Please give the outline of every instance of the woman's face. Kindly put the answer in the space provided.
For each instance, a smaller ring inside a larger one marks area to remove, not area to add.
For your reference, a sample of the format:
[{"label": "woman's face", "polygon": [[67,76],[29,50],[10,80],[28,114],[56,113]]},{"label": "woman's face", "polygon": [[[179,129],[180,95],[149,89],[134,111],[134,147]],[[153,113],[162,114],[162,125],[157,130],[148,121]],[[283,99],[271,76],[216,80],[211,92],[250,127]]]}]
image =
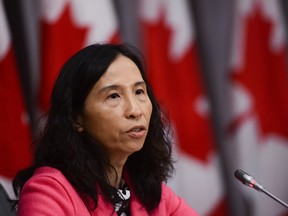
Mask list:
[{"label": "woman's face", "polygon": [[92,89],[85,100],[83,114],[79,116],[78,121],[82,129],[92,136],[98,142],[99,142],[107,154],[110,162],[114,163],[120,160],[126,160],[129,155],[140,150],[143,146],[148,130],[152,109],[152,105],[147,93],[147,89],[139,70],[135,63],[127,57],[120,55],[109,67]]}]

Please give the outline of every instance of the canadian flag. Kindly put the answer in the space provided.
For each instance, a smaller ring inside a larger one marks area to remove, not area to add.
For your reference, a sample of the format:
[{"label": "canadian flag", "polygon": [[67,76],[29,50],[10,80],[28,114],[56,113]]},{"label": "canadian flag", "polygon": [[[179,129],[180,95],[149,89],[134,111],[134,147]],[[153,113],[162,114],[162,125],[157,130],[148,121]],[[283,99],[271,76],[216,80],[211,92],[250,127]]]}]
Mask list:
[{"label": "canadian flag", "polygon": [[[240,168],[246,171],[252,175],[270,192],[286,202],[288,201],[288,173],[287,169],[288,159],[288,72],[285,63],[285,34],[284,25],[280,8],[280,1],[274,0],[238,0],[236,3],[233,46],[231,64],[231,70],[229,74],[231,86],[232,105],[233,109],[229,131],[229,137],[231,141],[232,152],[236,152],[231,162],[236,168]],[[244,188],[238,189],[242,192],[252,207],[251,211],[253,216],[276,216],[284,215],[286,209],[278,203],[263,194]]]},{"label": "canadian flag", "polygon": [[41,69],[40,92],[40,107],[43,112],[47,111],[49,107],[51,91],[58,73],[63,64],[75,53],[82,48],[93,43],[100,42],[119,42],[119,36],[118,27],[113,5],[111,0],[41,0],[40,3],[41,25]]},{"label": "canadian flag", "polygon": [[29,126],[28,115],[27,115],[24,103],[23,92],[21,88],[13,47],[3,4],[2,0],[0,0],[0,31],[1,33],[0,40],[0,99],[1,103],[0,110],[0,181],[9,191],[13,191],[7,188],[11,180],[19,170],[24,168],[29,165],[31,158],[29,147],[31,140],[31,132]]},{"label": "canadian flag", "polygon": [[155,93],[162,106],[167,110],[177,136],[176,141],[178,145],[178,150],[176,169],[176,174],[169,184],[175,192],[184,198],[190,206],[194,208],[200,215],[226,215],[225,198],[222,186],[219,165],[219,157],[215,149],[211,126],[209,108],[202,82],[200,74],[201,70],[199,66],[197,47],[195,41],[195,31],[191,14],[187,0],[142,0],[140,6],[140,16],[142,29],[143,43],[143,47],[146,57],[148,73],[148,77]]}]

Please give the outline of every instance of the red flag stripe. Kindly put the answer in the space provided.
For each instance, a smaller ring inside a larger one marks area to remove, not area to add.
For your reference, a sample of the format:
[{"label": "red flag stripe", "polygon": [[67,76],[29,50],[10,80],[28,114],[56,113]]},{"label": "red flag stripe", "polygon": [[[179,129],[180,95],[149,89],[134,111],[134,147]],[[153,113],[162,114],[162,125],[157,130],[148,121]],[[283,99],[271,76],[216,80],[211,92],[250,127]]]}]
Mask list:
[{"label": "red flag stripe", "polygon": [[0,175],[11,178],[13,178],[19,170],[28,166],[31,160],[31,156],[29,151],[29,147],[31,139],[31,135],[29,125],[29,119],[25,109],[24,100],[21,87],[12,44],[11,43],[10,33],[8,28],[8,24],[6,19],[2,1],[0,1],[0,29],[1,35],[6,36],[6,41],[3,37],[0,41],[0,73],[1,77],[0,82],[0,98],[1,102],[0,111],[0,134]]}]

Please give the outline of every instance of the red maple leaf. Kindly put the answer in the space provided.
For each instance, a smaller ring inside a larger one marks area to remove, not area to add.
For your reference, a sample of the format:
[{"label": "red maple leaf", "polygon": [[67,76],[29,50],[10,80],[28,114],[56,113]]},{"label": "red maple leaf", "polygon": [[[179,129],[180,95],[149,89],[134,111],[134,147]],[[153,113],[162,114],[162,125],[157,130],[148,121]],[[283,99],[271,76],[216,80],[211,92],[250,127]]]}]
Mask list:
[{"label": "red maple leaf", "polygon": [[263,16],[259,8],[258,8],[255,13],[246,19],[246,37],[244,41],[246,41],[244,56],[244,66],[236,73],[234,73],[232,78],[242,83],[249,91],[253,100],[253,109],[249,111],[257,115],[263,135],[272,134],[280,134],[288,139],[288,74],[285,67],[285,52],[284,48],[276,51],[271,50],[270,43],[273,28],[272,23]]},{"label": "red maple leaf", "polygon": [[156,96],[167,111],[175,127],[180,147],[180,149],[190,155],[199,159],[199,160],[206,161],[210,152],[214,150],[212,146],[213,142],[213,139],[209,123],[209,119],[202,116],[195,112],[193,105],[196,99],[204,93],[201,80],[198,60],[196,52],[196,48],[192,43],[190,47],[187,47],[185,54],[179,59],[172,59],[170,55],[169,45],[171,44],[171,39],[173,32],[165,25],[163,17],[155,23],[144,23],[143,36],[147,43],[143,45],[146,49],[146,57],[148,64],[148,77]]},{"label": "red maple leaf", "polygon": [[48,23],[43,20],[41,24],[41,69],[40,102],[40,106],[43,111],[47,111],[49,107],[51,92],[55,81],[59,71],[62,66],[71,56],[82,48],[85,44],[85,39],[88,29],[83,27],[76,26],[73,20],[70,8],[68,3],[60,18],[54,23]]}]

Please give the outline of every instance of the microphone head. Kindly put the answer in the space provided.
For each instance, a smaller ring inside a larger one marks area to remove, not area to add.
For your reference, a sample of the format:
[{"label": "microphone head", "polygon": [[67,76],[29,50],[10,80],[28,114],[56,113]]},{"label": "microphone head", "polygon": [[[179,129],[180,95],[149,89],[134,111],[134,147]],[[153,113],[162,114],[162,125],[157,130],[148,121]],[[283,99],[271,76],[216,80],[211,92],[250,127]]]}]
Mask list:
[{"label": "microphone head", "polygon": [[235,177],[244,184],[246,185],[251,183],[251,180],[253,180],[253,177],[248,174],[242,170],[240,169],[239,169],[235,171],[234,174]]},{"label": "microphone head", "polygon": [[242,170],[240,169],[239,169],[234,172],[234,176],[245,185],[246,185],[259,191],[262,191],[263,190],[263,186],[257,183],[255,179],[251,176]]}]

